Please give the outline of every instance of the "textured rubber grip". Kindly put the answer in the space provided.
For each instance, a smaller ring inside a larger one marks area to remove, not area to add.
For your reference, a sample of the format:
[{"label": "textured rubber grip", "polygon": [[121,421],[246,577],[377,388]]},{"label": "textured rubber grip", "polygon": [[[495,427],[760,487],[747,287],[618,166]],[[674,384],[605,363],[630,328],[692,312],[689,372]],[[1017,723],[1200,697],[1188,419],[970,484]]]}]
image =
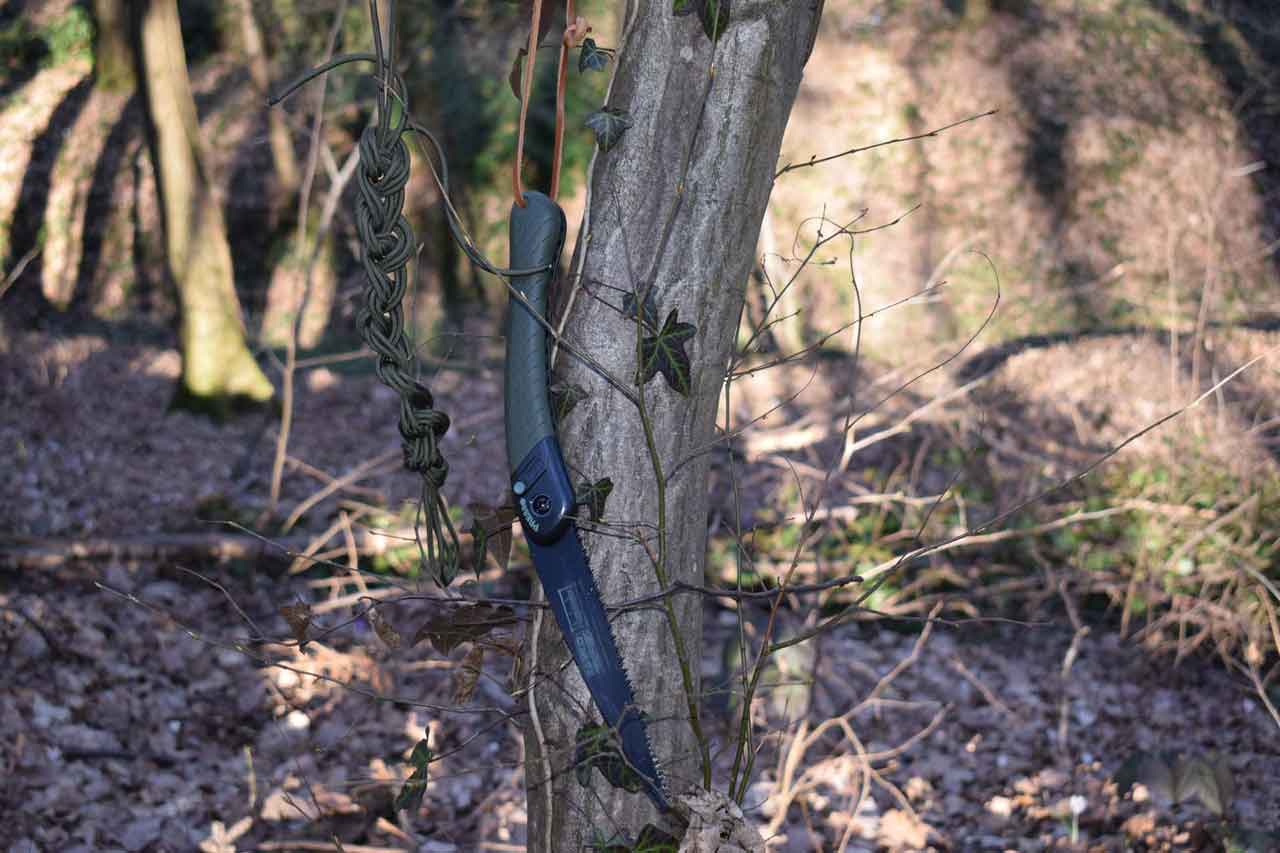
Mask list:
[{"label": "textured rubber grip", "polygon": [[505,416],[509,469],[515,470],[539,441],[555,433],[548,396],[547,333],[539,318],[546,316],[547,291],[565,239],[565,216],[557,203],[541,192],[524,192],[525,208],[513,205],[510,219],[509,264],[512,269],[548,267],[545,272],[512,278],[512,285],[533,307],[538,316],[533,316],[527,306],[515,298],[511,298],[507,330],[505,381]]}]

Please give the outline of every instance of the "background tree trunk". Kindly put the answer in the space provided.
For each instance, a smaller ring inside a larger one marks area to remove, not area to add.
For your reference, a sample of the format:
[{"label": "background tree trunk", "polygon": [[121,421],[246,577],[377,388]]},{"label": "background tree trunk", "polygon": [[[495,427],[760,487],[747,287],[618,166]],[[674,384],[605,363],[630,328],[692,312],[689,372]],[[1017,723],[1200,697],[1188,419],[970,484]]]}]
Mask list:
[{"label": "background tree trunk", "polygon": [[96,29],[95,62],[96,85],[106,91],[117,93],[131,92],[135,86],[134,61],[129,44],[129,19],[124,0],[93,0],[93,12]]},{"label": "background tree trunk", "polygon": [[180,395],[194,401],[216,402],[241,397],[264,402],[275,393],[247,347],[239,302],[234,287],[233,268],[223,215],[202,164],[198,121],[186,66],[181,29],[175,0],[148,0],[142,15],[140,38],[153,157],[165,227],[167,265],[179,295],[181,318],[180,339],[183,361]]},{"label": "background tree trunk", "polygon": [[[670,4],[631,1],[628,9],[608,106],[628,111],[634,123],[612,151],[595,156],[588,211],[565,288],[582,286],[617,306],[619,289],[637,291],[651,284],[661,322],[673,308],[698,331],[687,348],[692,359],[692,394],[686,400],[657,377],[642,389],[665,479],[665,518],[659,518],[659,489],[637,408],[589,367],[561,351],[556,376],[590,392],[558,427],[569,465],[582,480],[611,477],[615,486],[604,521],[627,526],[611,532],[643,535],[655,553],[659,547],[649,523],[664,522],[669,579],[700,582],[706,546],[708,456],[726,364],[730,356],[762,217],[770,194],[779,146],[821,15],[821,0],[734,2],[730,24],[714,48],[695,16],[673,17]],[[529,850],[566,852],[619,833],[633,836],[656,815],[645,797],[613,789],[593,770],[590,789],[581,787],[571,772],[574,740],[590,697],[573,667],[563,668],[568,653],[552,618],[541,620],[535,666],[545,679],[532,692],[536,713],[526,735],[526,778],[529,791]],[[698,746],[692,733],[675,645],[664,614],[647,610],[620,615],[613,625],[642,708],[652,716],[650,731],[656,755],[675,793],[702,785]],[[565,335],[627,385],[636,373],[637,325],[581,291],[572,299]],[[633,537],[583,534],[605,602],[622,601],[653,592],[659,585],[646,550]],[[702,602],[687,595],[673,600],[695,684],[699,669]]]},{"label": "background tree trunk", "polygon": [[[267,109],[268,135],[278,186],[278,207],[297,192],[301,179],[297,160],[285,111],[281,108]],[[254,15],[251,0],[237,0],[243,48],[253,83],[265,99],[271,91],[271,75],[261,30]]]},{"label": "background tree trunk", "polygon": [[334,240],[327,228],[322,233],[314,229],[307,239],[299,241],[296,235],[289,238],[289,251],[272,268],[261,325],[260,341],[267,346],[282,348],[287,346],[296,324],[297,330],[297,346],[304,350],[315,348],[324,337],[337,295],[337,280]]}]

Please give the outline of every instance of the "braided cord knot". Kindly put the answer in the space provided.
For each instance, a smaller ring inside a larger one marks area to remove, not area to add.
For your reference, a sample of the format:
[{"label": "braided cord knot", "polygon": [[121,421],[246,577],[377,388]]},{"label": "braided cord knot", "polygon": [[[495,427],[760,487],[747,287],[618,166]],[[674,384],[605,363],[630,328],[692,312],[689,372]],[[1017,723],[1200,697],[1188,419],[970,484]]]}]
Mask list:
[{"label": "braided cord knot", "polygon": [[[400,128],[380,122],[365,129],[360,137],[357,188],[356,225],[362,247],[361,260],[366,282],[364,303],[357,316],[357,324],[366,343],[376,355],[375,370],[380,380],[400,395],[399,431],[403,441],[404,465],[422,477],[426,529],[424,555],[436,580],[445,586],[457,572],[458,539],[440,492],[450,470],[439,449],[439,442],[450,426],[447,414],[434,408],[432,393],[414,376],[415,354],[405,330],[403,302],[408,280],[406,266],[415,246],[412,228],[402,212],[411,159]],[[391,85],[396,91],[403,92],[402,84],[395,78]]]}]

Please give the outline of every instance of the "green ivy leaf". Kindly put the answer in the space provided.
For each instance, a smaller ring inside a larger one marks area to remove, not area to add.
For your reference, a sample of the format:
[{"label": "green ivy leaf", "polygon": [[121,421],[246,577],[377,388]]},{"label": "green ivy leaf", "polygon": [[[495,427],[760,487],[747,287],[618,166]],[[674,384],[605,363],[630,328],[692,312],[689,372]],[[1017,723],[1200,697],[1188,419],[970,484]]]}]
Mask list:
[{"label": "green ivy leaf", "polygon": [[610,785],[634,793],[644,790],[643,779],[625,760],[615,733],[611,728],[605,725],[592,723],[583,725],[577,732],[574,764],[575,776],[582,787],[590,787],[592,767],[598,768]]},{"label": "green ivy leaf", "polygon": [[616,145],[622,135],[632,124],[629,114],[622,110],[609,107],[605,107],[592,113],[585,118],[584,125],[595,132],[597,143],[602,151],[607,152]]},{"label": "green ivy leaf", "polygon": [[600,853],[678,853],[679,845],[679,840],[652,824],[645,824],[634,843],[624,840],[611,839],[596,848]]},{"label": "green ivy leaf", "polygon": [[696,334],[696,326],[678,321],[678,308],[674,308],[668,315],[657,335],[644,337],[641,342],[641,362],[638,379],[642,384],[650,381],[656,374],[661,373],[671,388],[687,398],[691,392],[691,363],[684,344]]},{"label": "green ivy leaf", "polygon": [[494,507],[484,504],[474,503],[467,506],[473,517],[471,531],[473,538],[473,567],[477,575],[484,566],[486,554],[491,555],[500,568],[505,571],[509,564],[513,538],[512,530],[515,517],[515,511],[509,506]]},{"label": "green ivy leaf", "polygon": [[488,541],[488,533],[478,516],[473,516],[470,532],[472,536],[472,561],[473,569],[478,575],[484,566]]},{"label": "green ivy leaf", "polygon": [[730,14],[730,0],[698,0],[698,13],[704,32],[713,42],[717,42],[719,38],[728,27]]},{"label": "green ivy leaf", "polygon": [[1138,783],[1144,785],[1156,799],[1168,803],[1176,803],[1181,799],[1177,781],[1174,771],[1175,761],[1174,757],[1166,753],[1147,753],[1139,752],[1131,756],[1116,772],[1113,777],[1118,790],[1122,794]]},{"label": "green ivy leaf", "polygon": [[406,810],[413,814],[419,809],[428,783],[428,767],[434,755],[424,738],[415,745],[410,758],[410,763],[415,769],[403,785],[394,802],[395,811]]},{"label": "green ivy leaf", "polygon": [[577,384],[556,381],[552,383],[549,389],[552,407],[557,424],[562,423],[575,406],[589,396],[587,391]]},{"label": "green ivy leaf", "polygon": [[433,758],[433,753],[429,746],[426,739],[421,739],[415,746],[410,757],[409,762],[415,769],[424,770]]},{"label": "green ivy leaf", "polygon": [[1224,762],[1213,757],[1197,755],[1185,759],[1176,769],[1180,799],[1189,799],[1194,796],[1198,796],[1205,806],[1217,816],[1222,817],[1230,805],[1233,794],[1230,770]]},{"label": "green ivy leaf", "polygon": [[598,523],[604,515],[606,502],[613,489],[613,484],[611,478],[605,477],[593,483],[584,481],[579,483],[575,493],[579,505],[585,505],[588,509],[591,520]]},{"label": "green ivy leaf", "polygon": [[589,71],[604,71],[613,57],[613,50],[599,47],[594,40],[588,37],[584,39],[580,49],[578,67],[580,74]]},{"label": "green ivy leaf", "polygon": [[1280,832],[1274,832],[1247,827],[1229,825],[1224,828],[1223,849],[1228,853],[1266,853],[1280,849]]},{"label": "green ivy leaf", "polygon": [[[654,294],[654,287],[646,287],[643,299],[643,324],[647,330],[656,330],[658,326],[658,308]],[[637,308],[637,297],[635,293],[628,292],[623,295],[623,307],[624,315],[629,319],[637,319],[639,315]]]},{"label": "green ivy leaf", "polygon": [[728,27],[730,18],[730,6],[731,0],[673,0],[673,15],[678,16],[684,16],[697,13],[705,35],[715,43]]},{"label": "green ivy leaf", "polygon": [[652,824],[646,824],[641,830],[632,853],[677,853],[679,846],[679,840]]}]

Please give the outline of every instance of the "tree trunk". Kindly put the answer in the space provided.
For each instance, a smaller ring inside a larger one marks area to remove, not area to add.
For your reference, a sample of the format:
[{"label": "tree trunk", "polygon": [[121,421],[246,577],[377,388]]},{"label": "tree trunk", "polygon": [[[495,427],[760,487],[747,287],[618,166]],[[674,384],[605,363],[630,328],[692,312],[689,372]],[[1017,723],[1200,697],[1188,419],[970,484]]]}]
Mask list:
[{"label": "tree trunk", "polygon": [[107,92],[124,93],[132,91],[136,84],[134,70],[133,55],[130,49],[129,19],[124,0],[93,0],[93,11],[97,33],[95,51],[95,84]]},{"label": "tree trunk", "polygon": [[181,315],[180,342],[184,364],[179,396],[199,406],[211,405],[217,408],[236,397],[265,402],[273,395],[273,387],[256,363],[247,346],[239,302],[234,287],[232,261],[222,212],[202,163],[198,121],[187,72],[176,0],[148,0],[143,13],[140,36],[152,149],[164,222],[167,266],[178,291]]},{"label": "tree trunk", "polygon": [[296,324],[297,337],[296,344],[300,349],[312,349],[320,343],[328,326],[337,293],[337,282],[335,251],[332,233],[326,228],[322,233],[315,233],[300,243],[296,235],[290,235],[287,253],[273,267],[262,318],[260,338],[268,346],[283,348],[287,346]]},{"label": "tree trunk", "polygon": [[[580,292],[572,298],[565,337],[639,395],[650,418],[653,457],[637,407],[588,366],[561,350],[556,378],[579,385],[589,393],[558,426],[563,447],[574,476],[593,482],[607,476],[615,483],[604,520],[613,535],[582,534],[603,599],[614,603],[654,592],[660,586],[648,552],[659,556],[670,581],[701,582],[706,544],[708,454],[715,437],[717,407],[785,127],[820,18],[822,0],[738,0],[715,49],[695,16],[673,17],[671,4],[629,1],[608,106],[628,111],[633,123],[613,149],[593,160],[587,216],[564,289],[577,284],[601,299]],[[529,850],[568,851],[618,835],[636,836],[646,822],[658,822],[647,798],[610,787],[594,769],[589,789],[579,785],[572,770],[575,736],[591,703],[552,619],[542,618],[538,630],[533,713],[526,735],[526,781],[529,791]],[[621,615],[612,623],[640,705],[651,716],[650,739],[674,795],[703,785],[702,748],[695,738],[675,643],[665,612],[641,609]],[[619,290],[642,292],[648,284],[657,302],[659,325],[672,310],[698,330],[687,346],[692,361],[690,397],[679,396],[660,376],[637,388],[637,324],[601,303],[620,304]],[[696,696],[700,664],[701,602],[696,596],[673,597],[674,613]],[[664,482],[654,472],[657,457]]]},{"label": "tree trunk", "polygon": [[[284,109],[267,109],[268,135],[279,191],[280,200],[291,198],[300,185],[300,173]],[[271,86],[271,75],[260,28],[254,15],[251,0],[238,0],[243,48],[252,80],[264,99],[268,96]]]}]

